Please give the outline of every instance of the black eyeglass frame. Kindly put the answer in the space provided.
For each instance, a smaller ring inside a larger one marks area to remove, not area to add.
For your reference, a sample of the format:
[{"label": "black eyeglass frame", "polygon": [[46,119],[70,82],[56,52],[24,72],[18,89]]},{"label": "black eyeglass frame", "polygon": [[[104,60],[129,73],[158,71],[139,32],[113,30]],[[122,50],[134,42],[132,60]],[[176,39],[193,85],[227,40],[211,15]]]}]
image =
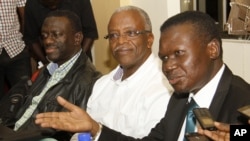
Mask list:
[{"label": "black eyeglass frame", "polygon": [[[112,38],[115,39],[117,39],[122,36],[130,37],[131,38],[136,37],[142,34],[148,33],[152,33],[152,31],[146,30],[129,30],[131,31],[127,31],[122,34],[115,33],[109,34],[108,33],[105,37],[104,35],[104,39],[107,39],[112,40]],[[115,36],[117,37],[114,37]]]}]

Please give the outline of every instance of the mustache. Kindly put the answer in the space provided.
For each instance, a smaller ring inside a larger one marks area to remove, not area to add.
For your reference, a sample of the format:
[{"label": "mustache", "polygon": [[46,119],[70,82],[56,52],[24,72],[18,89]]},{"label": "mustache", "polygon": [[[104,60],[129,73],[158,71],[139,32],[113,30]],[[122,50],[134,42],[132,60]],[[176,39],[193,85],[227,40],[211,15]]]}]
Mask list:
[{"label": "mustache", "polygon": [[129,40],[129,41],[123,44],[116,46],[113,51],[114,52],[118,51],[124,48],[128,49],[132,47],[129,46],[135,47],[136,46],[133,42]]},{"label": "mustache", "polygon": [[171,80],[177,78],[182,77],[182,75],[180,73],[176,72],[164,72],[164,73],[168,80]]},{"label": "mustache", "polygon": [[120,46],[116,46],[113,51],[114,52],[116,52],[121,49],[127,46],[123,45],[118,45]]},{"label": "mustache", "polygon": [[55,44],[45,44],[43,45],[45,49],[48,48],[57,48],[59,47]]}]

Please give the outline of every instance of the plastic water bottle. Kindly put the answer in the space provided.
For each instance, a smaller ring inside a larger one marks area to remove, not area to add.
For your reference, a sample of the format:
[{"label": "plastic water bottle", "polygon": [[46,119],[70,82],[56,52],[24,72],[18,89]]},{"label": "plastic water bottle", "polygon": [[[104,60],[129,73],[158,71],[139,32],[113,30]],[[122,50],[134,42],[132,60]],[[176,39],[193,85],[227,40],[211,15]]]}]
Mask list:
[{"label": "plastic water bottle", "polygon": [[91,141],[91,134],[89,132],[85,132],[83,133],[79,133],[78,136],[78,141]]}]

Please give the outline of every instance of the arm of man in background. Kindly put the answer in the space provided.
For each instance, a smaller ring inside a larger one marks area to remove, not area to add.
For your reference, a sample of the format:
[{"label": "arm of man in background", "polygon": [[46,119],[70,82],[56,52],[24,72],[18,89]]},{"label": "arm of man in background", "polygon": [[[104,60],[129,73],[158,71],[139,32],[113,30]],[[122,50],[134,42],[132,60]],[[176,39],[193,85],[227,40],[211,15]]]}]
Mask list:
[{"label": "arm of man in background", "polygon": [[94,39],[90,38],[84,38],[83,42],[82,43],[82,49],[86,52],[89,50],[91,50],[92,45],[93,47]]},{"label": "arm of man in background", "polygon": [[36,18],[36,16],[32,11],[34,8],[31,2],[29,1],[27,1],[25,6],[24,15],[24,30],[23,34],[24,36],[24,40],[26,45],[29,49],[31,53],[31,56],[37,61],[42,61],[43,65],[44,64],[50,63],[49,62],[46,57],[45,53],[41,45],[40,40],[40,33],[41,25],[38,24],[43,22],[38,20],[43,20],[43,18]]},{"label": "arm of man in background", "polygon": [[49,62],[47,59],[45,54],[40,43],[37,41],[35,41],[29,44],[28,45],[29,48],[32,53],[32,55],[31,53],[32,57],[34,57],[35,60],[40,61],[44,64],[48,64]]},{"label": "arm of man in background", "polygon": [[98,34],[96,22],[94,14],[91,3],[91,1],[87,0],[79,0],[81,1],[76,1],[72,2],[73,4],[73,11],[78,14],[79,14],[79,17],[81,17],[81,21],[83,29],[83,33],[84,37],[82,44],[82,48],[86,53],[92,61],[92,56],[91,51],[93,44],[96,39],[98,39]]},{"label": "arm of man in background", "polygon": [[20,24],[20,31],[23,35],[24,29],[24,7],[17,7],[17,10]]}]

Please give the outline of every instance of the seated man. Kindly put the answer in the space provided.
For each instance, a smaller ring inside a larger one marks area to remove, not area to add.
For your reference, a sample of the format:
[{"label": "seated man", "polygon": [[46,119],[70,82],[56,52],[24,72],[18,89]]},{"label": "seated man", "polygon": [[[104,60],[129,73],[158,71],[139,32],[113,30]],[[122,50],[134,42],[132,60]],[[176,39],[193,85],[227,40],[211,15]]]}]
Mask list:
[{"label": "seated man", "polygon": [[[37,115],[36,123],[44,127],[51,127],[56,129],[77,132],[91,132],[93,137],[97,137],[96,140],[101,141],[149,141],[183,141],[185,134],[191,133],[185,131],[188,111],[192,102],[196,102],[198,106],[208,108],[216,121],[231,124],[243,124],[247,121],[240,120],[241,115],[237,111],[238,108],[250,104],[250,85],[240,77],[233,74],[231,70],[227,67],[222,58],[223,54],[220,33],[214,20],[208,15],[204,13],[196,11],[187,11],[176,15],[166,20],[161,27],[161,32],[159,52],[159,56],[162,61],[162,70],[175,90],[169,101],[165,116],[161,120],[151,131],[147,136],[140,139],[136,139],[123,135],[119,132],[113,130],[104,125],[103,126],[95,120],[82,109],[66,101],[61,97],[56,98],[59,103],[69,110],[68,112],[57,112],[41,113]],[[196,132],[198,124],[194,123],[194,127],[192,132]],[[123,40],[119,37],[119,41]],[[196,120],[189,120],[193,122]]]},{"label": "seated man", "polygon": [[170,95],[167,87],[168,83],[161,70],[160,59],[152,53],[152,46],[154,39],[152,32],[152,27],[150,19],[147,13],[143,10],[137,7],[131,6],[126,6],[122,7],[119,7],[111,16],[108,26],[108,34],[106,37],[108,40],[111,53],[115,59],[119,64],[113,71],[97,80],[94,86],[93,91],[88,101],[87,112],[97,121],[123,133],[123,134],[135,137],[141,137],[147,135],[150,131],[150,130],[164,115]]},{"label": "seated man", "polygon": [[57,10],[67,10],[71,11],[75,13],[79,16],[81,23],[82,28],[82,32],[84,36],[82,43],[82,48],[91,59],[92,59],[91,50],[91,48],[94,42],[94,40],[98,38],[98,33],[96,25],[96,23],[90,0],[27,0],[26,3],[25,8],[25,12],[24,16],[25,20],[24,25],[24,40],[31,52],[32,57],[37,61],[41,61],[43,64],[47,64],[48,62],[46,55],[42,46],[39,40],[40,40],[40,32],[42,23],[49,12]]},{"label": "seated man", "polygon": [[[86,110],[86,105],[89,97],[92,91],[93,86],[95,82],[101,75],[95,68],[84,52],[82,51],[81,44],[83,38],[81,23],[79,17],[70,11],[62,11],[58,10],[50,13],[44,21],[41,31],[42,41],[48,58],[51,62],[39,72],[39,75],[33,84],[27,91],[27,93],[22,93],[26,98],[24,104],[20,108],[16,117],[17,121],[14,128],[15,131],[21,131],[39,128],[34,122],[35,115],[38,113],[51,111],[64,111],[65,109],[57,103],[56,98],[57,96],[61,96],[78,106]],[[54,137],[61,141],[70,139],[71,135],[63,134],[59,135]],[[15,94],[14,92],[21,92],[22,87],[19,85],[12,89],[10,95]],[[2,104],[5,103],[3,99]]]}]

